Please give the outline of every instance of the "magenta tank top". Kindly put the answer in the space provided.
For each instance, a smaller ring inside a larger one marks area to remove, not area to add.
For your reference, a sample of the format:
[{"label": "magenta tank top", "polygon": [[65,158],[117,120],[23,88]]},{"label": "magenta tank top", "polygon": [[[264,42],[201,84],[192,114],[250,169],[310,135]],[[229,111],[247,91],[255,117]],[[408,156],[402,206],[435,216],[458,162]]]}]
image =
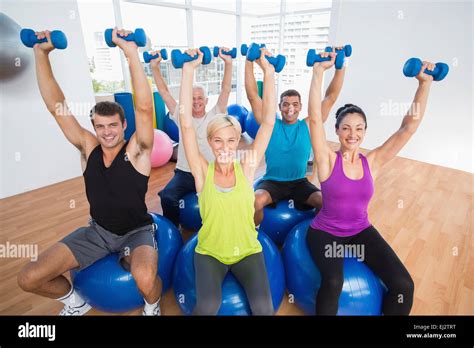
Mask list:
[{"label": "magenta tank top", "polygon": [[344,237],[354,235],[362,231],[371,225],[368,219],[368,205],[374,193],[374,189],[373,180],[367,160],[364,155],[359,154],[363,168],[363,177],[358,180],[354,180],[347,177],[343,170],[342,155],[338,151],[335,164],[331,174],[321,185],[323,201],[322,207],[311,223],[312,228],[324,231],[334,235]]}]

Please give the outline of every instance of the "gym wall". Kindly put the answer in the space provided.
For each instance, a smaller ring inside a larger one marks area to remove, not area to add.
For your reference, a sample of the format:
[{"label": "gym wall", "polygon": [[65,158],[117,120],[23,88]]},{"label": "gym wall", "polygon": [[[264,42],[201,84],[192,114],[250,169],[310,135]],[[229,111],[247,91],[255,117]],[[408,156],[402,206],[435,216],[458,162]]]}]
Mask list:
[{"label": "gym wall", "polygon": [[[347,103],[360,105],[368,117],[368,131],[363,147],[371,149],[380,145],[400,126],[404,113],[397,110],[404,104],[410,105],[417,87],[416,78],[407,78],[402,73],[403,65],[408,58],[417,57],[421,59],[447,63],[450,67],[449,75],[442,81],[433,83],[424,120],[418,131],[401,152],[400,156],[442,166],[473,172],[473,124],[472,120],[473,42],[472,18],[473,6],[471,1],[434,2],[420,1],[385,1],[376,2],[344,1],[333,1],[330,32],[330,43],[352,44],[354,51],[342,92],[335,108]],[[338,141],[334,129],[335,119],[333,114],[326,124],[328,140]],[[331,80],[326,77],[326,84]]]},{"label": "gym wall", "polygon": [[[2,177],[0,177],[0,198],[6,197],[52,184],[82,175],[79,158],[79,152],[67,142],[52,116],[45,107],[38,89],[32,49],[25,48],[20,41],[18,33],[17,41],[30,62],[22,73],[7,81],[1,80],[0,160]],[[92,107],[95,102],[81,27],[77,2],[70,0],[45,4],[40,1],[29,1],[20,6],[13,0],[2,0],[1,12],[15,21],[19,26],[36,30],[46,28],[63,30],[67,35],[69,44],[66,50],[52,52],[50,56],[54,74],[66,97],[66,101],[75,103],[73,112],[82,125],[92,130],[88,116],[88,106]]]}]

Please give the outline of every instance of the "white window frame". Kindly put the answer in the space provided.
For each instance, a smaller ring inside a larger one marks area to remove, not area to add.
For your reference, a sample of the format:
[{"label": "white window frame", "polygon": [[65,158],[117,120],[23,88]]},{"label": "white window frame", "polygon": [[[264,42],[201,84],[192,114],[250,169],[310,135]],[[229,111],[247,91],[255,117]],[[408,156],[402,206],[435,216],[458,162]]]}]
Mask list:
[{"label": "white window frame", "polygon": [[[241,34],[242,30],[242,17],[249,17],[262,18],[279,16],[278,52],[283,52],[286,16],[291,15],[321,13],[329,12],[334,8],[339,9],[339,0],[333,0],[332,7],[317,9],[310,11],[305,10],[295,11],[287,11],[287,0],[280,0],[280,13],[275,13],[262,15],[258,15],[242,12],[242,0],[236,0],[236,4],[235,11],[216,9],[193,5],[191,0],[185,0],[184,4],[173,3],[160,0],[112,0],[113,4],[116,26],[120,28],[123,27],[123,23],[120,5],[120,1],[132,3],[166,7],[178,9],[184,9],[186,12],[187,41],[188,47],[194,47],[193,24],[193,10],[217,13],[236,16],[236,43],[238,50],[242,42]],[[236,59],[237,71],[236,78],[237,80],[236,103],[242,104],[242,91],[243,83],[241,74],[244,64],[243,59]],[[121,66],[124,79],[126,91],[131,92],[130,75],[127,64],[123,55],[121,55]],[[277,74],[276,81],[278,96],[280,93],[280,74]],[[333,39],[335,33],[329,33],[329,40]],[[336,19],[331,18],[331,22]]]}]

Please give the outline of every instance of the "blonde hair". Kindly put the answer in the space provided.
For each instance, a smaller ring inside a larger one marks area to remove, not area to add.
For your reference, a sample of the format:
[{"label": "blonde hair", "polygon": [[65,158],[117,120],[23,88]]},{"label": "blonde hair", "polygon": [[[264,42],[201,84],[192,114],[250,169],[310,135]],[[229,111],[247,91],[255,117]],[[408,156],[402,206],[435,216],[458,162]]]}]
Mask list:
[{"label": "blonde hair", "polygon": [[239,122],[235,117],[228,115],[224,114],[220,114],[208,124],[207,131],[207,135],[208,139],[211,139],[214,134],[219,130],[228,127],[233,127],[237,134],[239,139],[241,134],[242,130],[241,126]]}]

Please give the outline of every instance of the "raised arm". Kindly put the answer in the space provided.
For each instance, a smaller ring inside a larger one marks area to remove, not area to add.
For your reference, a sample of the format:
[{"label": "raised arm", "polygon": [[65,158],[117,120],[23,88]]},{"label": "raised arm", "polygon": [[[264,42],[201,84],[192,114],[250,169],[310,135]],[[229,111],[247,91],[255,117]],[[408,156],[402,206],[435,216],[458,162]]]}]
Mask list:
[{"label": "raised arm", "polygon": [[177,104],[176,100],[172,96],[164,79],[162,75],[160,67],[160,62],[163,60],[159,51],[150,52],[151,55],[158,55],[158,58],[150,60],[150,65],[152,72],[158,91],[170,113],[170,115],[174,115]]},{"label": "raised arm", "polygon": [[257,62],[262,68],[264,75],[264,87],[262,109],[262,121],[251,148],[251,152],[253,155],[250,161],[248,158],[243,161],[243,165],[244,171],[249,181],[253,181],[255,171],[263,158],[272,134],[276,117],[276,101],[275,80],[274,76],[275,70],[265,57],[265,55],[271,55],[265,48],[261,48],[261,55]]},{"label": "raised arm", "polygon": [[395,157],[410,139],[418,128],[423,118],[426,108],[431,85],[433,80],[432,76],[424,73],[425,69],[434,70],[435,64],[427,62],[423,62],[423,67],[420,72],[416,77],[419,83],[418,87],[415,94],[414,99],[406,115],[403,119],[402,123],[399,129],[380,146],[371,151],[366,155],[371,165],[371,171],[376,173],[382,166]]},{"label": "raised arm", "polygon": [[117,36],[117,33],[127,36],[131,31],[113,29],[112,41],[123,50],[129,64],[130,71],[135,103],[135,122],[136,130],[132,137],[131,141],[136,140],[137,147],[136,149],[138,154],[145,152],[152,151],[154,134],[153,127],[153,104],[151,90],[138,55],[137,46],[134,41],[126,41]]},{"label": "raised arm", "polygon": [[48,110],[52,114],[68,141],[81,151],[82,160],[86,161],[90,153],[98,143],[96,137],[86,129],[82,127],[70,111],[66,103],[65,97],[53,74],[49,58],[49,53],[55,48],[51,43],[50,31],[36,33],[39,39],[47,38],[48,42],[34,45],[35,60],[37,80],[40,92]]},{"label": "raised arm", "polygon": [[326,91],[324,99],[323,99],[321,108],[322,110],[322,119],[325,123],[327,119],[332,108],[337,100],[343,85],[345,73],[345,66],[341,69],[335,69],[335,72],[333,78]]},{"label": "raised arm", "polygon": [[[322,101],[322,107],[321,105],[323,123],[326,122],[330,112],[332,108],[336,102],[339,95],[342,89],[343,84],[344,80],[346,67],[344,66],[340,69],[335,69],[335,73],[327,89],[326,90],[324,99]],[[336,47],[332,49],[334,53],[336,48],[338,49],[343,47]],[[309,118],[304,119],[309,123]]]},{"label": "raised arm", "polygon": [[201,192],[204,185],[207,168],[207,160],[200,154],[195,130],[193,126],[192,117],[193,91],[193,78],[195,68],[202,62],[203,54],[198,50],[194,49],[186,51],[187,54],[191,56],[198,54],[198,58],[184,64],[182,71],[182,77],[180,90],[179,121],[185,154],[195,181],[196,192]]},{"label": "raised arm", "polygon": [[229,50],[222,46],[219,50],[219,56],[224,62],[224,74],[221,88],[221,92],[218,99],[217,104],[217,113],[227,113],[227,109],[228,101],[231,91],[232,77],[232,59],[230,55],[226,55],[222,54],[222,50]]},{"label": "raised arm", "polygon": [[246,59],[245,62],[245,88],[248,101],[249,100],[256,122],[260,125],[262,122],[262,100],[258,94],[257,82],[256,82],[254,74],[254,63]]},{"label": "raised arm", "polygon": [[334,64],[336,54],[324,52],[320,54],[324,57],[331,55],[331,61],[313,64],[313,73],[308,100],[308,110],[309,126],[314,157],[317,164],[318,177],[321,182],[325,180],[329,176],[331,167],[331,150],[327,143],[323,122],[322,109],[322,83],[324,72]]}]

